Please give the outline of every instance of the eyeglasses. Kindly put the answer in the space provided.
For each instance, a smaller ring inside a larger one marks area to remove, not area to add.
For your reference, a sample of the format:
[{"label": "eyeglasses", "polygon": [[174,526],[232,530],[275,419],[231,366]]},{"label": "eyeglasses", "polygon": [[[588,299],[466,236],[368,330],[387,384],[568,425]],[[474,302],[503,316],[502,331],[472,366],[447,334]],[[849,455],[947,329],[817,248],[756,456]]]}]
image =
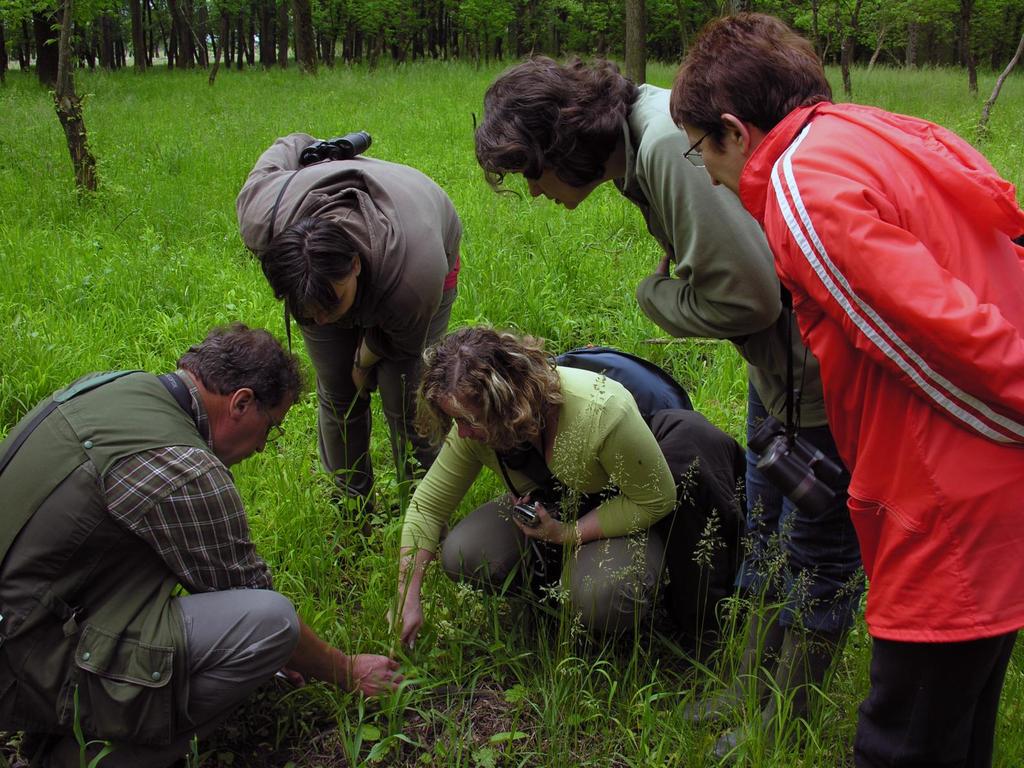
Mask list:
[{"label": "eyeglasses", "polygon": [[710,135],[711,131],[707,131],[682,154],[683,158],[687,160],[696,167],[704,167],[704,163],[700,146],[705,139]]},{"label": "eyeglasses", "polygon": [[274,423],[273,418],[269,411],[264,410],[260,409],[267,417],[268,423],[265,435],[265,442],[269,444],[277,441],[285,435],[285,431],[283,427],[280,423]]}]

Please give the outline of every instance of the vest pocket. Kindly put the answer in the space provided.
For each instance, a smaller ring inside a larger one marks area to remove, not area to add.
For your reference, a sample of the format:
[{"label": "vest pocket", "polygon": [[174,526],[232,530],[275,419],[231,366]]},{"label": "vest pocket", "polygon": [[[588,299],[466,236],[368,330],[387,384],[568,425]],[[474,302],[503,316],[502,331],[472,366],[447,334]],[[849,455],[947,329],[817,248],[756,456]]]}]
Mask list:
[{"label": "vest pocket", "polygon": [[[174,721],[172,676],[174,648],[143,643],[88,624],[84,629],[76,648],[74,660],[79,694],[79,719],[85,733],[91,737],[140,743],[166,744],[172,738]],[[73,690],[69,690],[66,700],[65,721],[70,724],[74,717]]]}]

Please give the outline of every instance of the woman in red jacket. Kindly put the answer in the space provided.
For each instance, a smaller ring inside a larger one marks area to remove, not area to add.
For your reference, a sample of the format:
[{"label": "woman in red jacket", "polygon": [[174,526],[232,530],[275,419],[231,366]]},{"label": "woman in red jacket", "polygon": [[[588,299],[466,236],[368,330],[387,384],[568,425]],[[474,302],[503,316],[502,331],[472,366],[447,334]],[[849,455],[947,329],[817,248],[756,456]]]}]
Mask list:
[{"label": "woman in red jacket", "polygon": [[766,231],[781,281],[789,289],[803,338],[820,361],[829,421],[844,460],[852,473],[849,502],[870,584],[866,618],[874,641],[869,696],[860,709],[855,755],[858,766],[989,766],[998,700],[1017,630],[1024,625],[1024,510],[1019,485],[1024,472],[1024,246],[1024,219],[1013,190],[965,141],[935,124],[862,106],[831,104],[831,91],[812,47],[774,17],[743,14],[711,22],[689,53],[674,84],[671,113],[702,157],[713,180],[733,190]]}]

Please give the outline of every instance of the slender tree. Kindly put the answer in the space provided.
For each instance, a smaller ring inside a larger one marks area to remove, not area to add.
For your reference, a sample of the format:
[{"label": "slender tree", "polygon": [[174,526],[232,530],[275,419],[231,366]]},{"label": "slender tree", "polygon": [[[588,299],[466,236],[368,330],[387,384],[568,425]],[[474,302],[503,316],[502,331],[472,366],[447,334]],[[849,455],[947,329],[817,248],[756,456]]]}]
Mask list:
[{"label": "slender tree", "polygon": [[288,0],[277,0],[277,6],[276,29],[278,49],[277,56],[277,63],[282,68],[287,68],[288,64],[289,28],[289,5]]},{"label": "slender tree", "polygon": [[64,131],[74,171],[76,183],[79,190],[96,191],[98,184],[95,159],[88,145],[86,129],[80,99],[75,91],[71,53],[71,28],[73,20],[73,0],[64,0],[62,23],[61,21],[58,49],[58,73],[55,84],[54,97],[56,112]]},{"label": "slender tree", "polygon": [[625,0],[625,55],[626,77],[639,85],[646,81],[646,8],[645,0]]},{"label": "slender tree", "polygon": [[978,92],[977,71],[976,62],[972,48],[971,33],[971,19],[974,6],[974,0],[960,0],[959,19],[959,44],[961,56],[961,64],[967,68],[969,92],[974,94]]},{"label": "slender tree", "polygon": [[147,67],[147,58],[145,34],[143,23],[143,13],[142,0],[129,0],[129,5],[134,69],[138,72],[144,72]]},{"label": "slender tree", "polygon": [[316,50],[314,40],[311,4],[309,0],[292,0],[295,29],[295,37],[296,57],[301,70],[310,74],[316,74],[317,68]]},{"label": "slender tree", "polygon": [[852,91],[851,68],[853,61],[854,49],[859,28],[859,19],[862,6],[862,0],[856,0],[845,25],[841,45],[841,69],[844,92],[847,99],[852,99]]},{"label": "slender tree", "polygon": [[984,105],[979,123],[977,129],[977,133],[980,140],[987,132],[987,128],[991,110],[995,103],[1001,91],[1002,86],[1009,75],[1019,62],[1024,52],[1024,34],[1023,32],[1015,52],[1009,63],[997,79],[995,86],[991,95]]},{"label": "slender tree", "polygon": [[6,75],[8,67],[8,56],[5,31],[4,23],[3,19],[0,19],[0,85],[6,84]]},{"label": "slender tree", "polygon": [[54,31],[59,23],[56,9],[45,9],[32,12],[32,20],[33,34],[35,39],[37,76],[40,83],[49,88],[56,86],[58,74],[58,62],[59,54],[57,41],[54,37]]}]

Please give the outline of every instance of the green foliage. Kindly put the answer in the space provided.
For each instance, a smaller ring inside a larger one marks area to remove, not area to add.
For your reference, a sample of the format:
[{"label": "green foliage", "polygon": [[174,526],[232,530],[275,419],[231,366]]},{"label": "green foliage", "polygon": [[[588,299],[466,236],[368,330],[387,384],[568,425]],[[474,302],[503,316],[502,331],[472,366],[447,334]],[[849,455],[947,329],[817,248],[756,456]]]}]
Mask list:
[{"label": "green foliage", "polygon": [[[662,363],[687,385],[698,409],[738,438],[742,435],[746,388],[744,366],[728,343],[670,342],[639,312],[632,293],[661,257],[638,212],[613,189],[601,187],[574,212],[529,197],[519,179],[509,180],[516,194],[497,195],[486,185],[473,157],[472,113],[480,114],[483,90],[505,63],[476,69],[468,64],[436,63],[366,69],[355,65],[303,78],[295,71],[222,71],[213,90],[196,73],[155,71],[149,75],[82,73],[78,82],[103,182],[100,193],[83,199],[75,193],[64,140],[48,97],[28,78],[13,77],[0,95],[0,319],[7,332],[0,353],[0,435],[41,398],[86,371],[116,368],[171,369],[179,354],[214,324],[238,319],[282,333],[279,307],[237,233],[233,200],[258,154],[278,136],[299,129],[323,137],[366,128],[375,138],[370,155],[420,167],[449,192],[464,222],[463,268],[453,325],[484,321],[540,333],[556,351],[587,342],[612,344]],[[414,651],[401,658],[410,681],[400,693],[373,703],[317,685],[289,692],[270,687],[190,758],[190,766],[305,766],[705,766],[717,733],[687,722],[684,706],[731,675],[740,639],[703,665],[688,665],[669,639],[644,626],[636,641],[607,647],[582,645],[570,616],[456,586],[432,568],[425,584],[426,625]],[[373,538],[362,537],[360,513],[334,505],[316,456],[316,400],[309,394],[288,413],[286,437],[235,470],[259,550],[275,570],[275,582],[316,630],[344,649],[385,653],[394,649],[384,619],[394,592],[400,519],[383,509],[375,514]],[[790,721],[801,747],[760,740],[746,748],[747,765],[783,767],[841,765],[853,737],[857,704],[867,691],[869,640],[859,624],[839,664],[825,715],[808,726]],[[967,97],[960,71],[856,71],[860,100],[935,120],[965,135],[972,131],[981,105]],[[1024,185],[1024,153],[1018,117],[1024,110],[1024,81],[1007,82],[983,150],[1005,177]],[[1024,649],[1019,645],[1010,666],[999,719],[996,766],[1024,765]],[[383,422],[378,413],[373,454],[388,499],[398,498]],[[482,477],[462,505],[460,515],[500,491],[500,480]],[[674,67],[653,66],[650,79],[669,85]],[[752,708],[736,716],[757,722]]]}]

